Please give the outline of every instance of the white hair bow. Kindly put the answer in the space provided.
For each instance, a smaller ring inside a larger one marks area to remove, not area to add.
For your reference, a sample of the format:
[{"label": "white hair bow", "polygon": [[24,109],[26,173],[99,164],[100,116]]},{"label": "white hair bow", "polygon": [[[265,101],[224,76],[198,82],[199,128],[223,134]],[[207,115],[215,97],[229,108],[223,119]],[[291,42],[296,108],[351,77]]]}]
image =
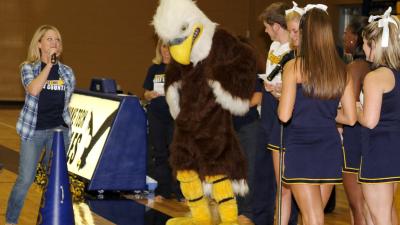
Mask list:
[{"label": "white hair bow", "polygon": [[304,7],[305,12],[306,12],[314,8],[317,8],[326,12],[328,7],[329,6],[327,6],[323,4],[307,4],[305,8]]},{"label": "white hair bow", "polygon": [[285,15],[288,15],[289,13],[296,12],[301,15],[303,15],[305,13],[304,9],[303,9],[297,6],[299,5],[294,1],[292,1],[293,5],[293,7],[291,9],[287,10],[285,10]]},{"label": "white hair bow", "polygon": [[388,47],[389,41],[389,23],[392,23],[396,25],[397,28],[398,26],[396,22],[391,16],[390,14],[391,14],[392,9],[390,6],[385,12],[383,15],[375,15],[377,16],[371,15],[369,18],[368,22],[370,23],[374,21],[375,19],[380,18],[378,21],[378,27],[382,27],[383,29],[381,44],[381,47]]}]

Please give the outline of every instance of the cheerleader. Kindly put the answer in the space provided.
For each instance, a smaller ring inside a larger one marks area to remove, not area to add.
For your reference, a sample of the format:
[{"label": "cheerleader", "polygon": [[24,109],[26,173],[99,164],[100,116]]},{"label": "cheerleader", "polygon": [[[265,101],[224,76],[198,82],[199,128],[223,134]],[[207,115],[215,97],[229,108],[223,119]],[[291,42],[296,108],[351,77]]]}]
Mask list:
[{"label": "cheerleader", "polygon": [[400,181],[400,164],[398,163],[400,156],[400,55],[399,20],[394,16],[390,16],[391,7],[381,16],[371,16],[369,20],[370,24],[363,30],[363,39],[364,43],[363,48],[368,61],[372,62],[374,70],[368,73],[364,79],[363,88],[364,97],[363,106],[358,106],[358,121],[364,127],[362,131],[362,156],[358,180],[362,183],[362,190],[367,204],[370,210],[375,225],[390,225],[397,224],[397,218],[393,212],[394,196],[396,192],[396,183]]},{"label": "cheerleader", "polygon": [[[361,225],[372,224],[372,220],[367,206],[362,193],[361,186],[358,182],[358,175],[361,157],[361,125],[357,123],[353,126],[343,126],[343,154],[344,158],[343,173],[343,184],[350,207],[351,220],[353,225]],[[367,18],[363,17],[353,17],[345,29],[343,38],[344,42],[344,51],[350,61],[346,66],[346,70],[353,82],[354,92],[358,102],[361,90],[362,82],[365,76],[370,70],[370,66],[365,57],[362,47],[363,43],[362,36],[362,30],[368,23]]]},{"label": "cheerleader", "polygon": [[302,16],[304,13],[304,9],[299,7],[298,7],[297,3],[293,1],[293,8],[285,11],[286,16],[285,16],[287,27],[287,31],[288,29],[290,39],[291,49],[296,50],[299,45],[299,28],[300,20]]},{"label": "cheerleader", "polygon": [[[342,163],[341,142],[339,134],[336,128],[336,122],[352,125],[356,122],[355,102],[352,84],[347,77],[344,64],[341,60],[336,50],[331,24],[326,9],[326,5],[307,5],[300,22],[300,44],[297,58],[287,63],[283,71],[282,94],[278,108],[278,115],[280,120],[285,123],[291,120],[285,130],[285,149],[283,182],[289,185],[301,212],[304,225],[324,225],[324,214],[323,210],[329,198],[333,184],[342,183]],[[342,104],[342,108],[337,111],[339,102]],[[327,184],[331,187],[326,188]]]}]

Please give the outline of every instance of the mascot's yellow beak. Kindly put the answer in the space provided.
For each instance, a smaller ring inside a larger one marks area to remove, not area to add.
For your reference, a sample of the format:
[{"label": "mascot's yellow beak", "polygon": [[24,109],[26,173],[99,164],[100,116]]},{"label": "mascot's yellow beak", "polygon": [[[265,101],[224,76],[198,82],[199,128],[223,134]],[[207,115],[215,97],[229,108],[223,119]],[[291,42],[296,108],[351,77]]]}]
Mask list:
[{"label": "mascot's yellow beak", "polygon": [[192,47],[196,42],[200,36],[203,30],[203,25],[201,24],[197,24],[193,26],[193,28],[192,33],[185,39],[179,43],[174,44],[174,43],[170,44],[170,53],[174,60],[181,64],[185,65],[189,65],[190,63],[190,57],[192,49]]}]

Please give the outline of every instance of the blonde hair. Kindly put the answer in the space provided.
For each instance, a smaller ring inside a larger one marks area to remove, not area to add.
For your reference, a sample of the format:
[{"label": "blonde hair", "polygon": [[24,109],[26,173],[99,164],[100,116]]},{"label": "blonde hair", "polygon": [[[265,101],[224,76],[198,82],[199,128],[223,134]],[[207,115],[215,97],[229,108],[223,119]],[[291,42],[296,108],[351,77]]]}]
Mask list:
[{"label": "blonde hair", "polygon": [[155,56],[152,60],[153,63],[158,65],[162,63],[163,63],[163,57],[161,53],[161,49],[163,46],[167,46],[167,44],[165,44],[160,38],[157,43],[157,44],[155,52]]},{"label": "blonde hair", "polygon": [[[292,21],[296,21],[296,22],[300,23],[300,22],[302,15],[299,13],[295,11],[293,11],[285,15],[286,24],[288,24]],[[290,40],[290,46],[292,50],[293,48],[296,52],[297,45],[296,47],[292,40],[291,42]],[[299,33],[299,28],[298,31]]]},{"label": "blonde hair", "polygon": [[375,68],[379,66],[385,66],[396,70],[400,70],[400,47],[399,28],[400,24],[399,19],[395,16],[391,16],[396,22],[397,24],[389,23],[389,42],[388,47],[382,47],[381,44],[383,31],[383,27],[378,27],[378,21],[372,22],[365,27],[363,31],[362,36],[367,42],[367,44],[371,49],[373,41],[375,44],[375,55],[372,63]]},{"label": "blonde hair", "polygon": [[39,43],[43,37],[46,32],[50,30],[56,32],[60,39],[60,54],[62,51],[62,42],[61,35],[59,31],[56,27],[49,25],[41,25],[35,32],[30,43],[26,60],[21,64],[21,65],[29,63],[30,64],[40,61],[41,56],[41,52],[38,46]]},{"label": "blonde hair", "polygon": [[302,76],[302,81],[303,93],[307,96],[314,97],[320,99],[334,99],[342,96],[347,82],[347,76],[344,65],[337,52],[333,34],[332,27],[328,14],[324,11],[316,8],[310,10],[302,16],[299,28],[301,35],[299,47],[299,57],[295,59],[301,59],[300,64],[300,69]]},{"label": "blonde hair", "polygon": [[291,21],[295,20],[299,22],[300,22],[302,15],[295,11],[293,11],[285,15],[286,23],[287,23]]}]

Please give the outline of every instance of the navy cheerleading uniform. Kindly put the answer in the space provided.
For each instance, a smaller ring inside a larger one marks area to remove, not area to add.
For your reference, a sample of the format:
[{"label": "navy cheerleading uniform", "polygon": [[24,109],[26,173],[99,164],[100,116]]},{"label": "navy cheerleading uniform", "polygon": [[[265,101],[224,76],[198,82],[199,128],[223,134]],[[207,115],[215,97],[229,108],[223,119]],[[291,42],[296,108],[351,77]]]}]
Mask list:
[{"label": "navy cheerleading uniform", "polygon": [[357,122],[354,126],[350,126],[344,125],[343,128],[343,172],[350,173],[358,173],[359,171],[361,159],[361,155],[362,137],[361,138],[362,126],[358,123]]},{"label": "navy cheerleading uniform", "polygon": [[[277,110],[278,102],[273,95],[269,92],[264,91],[263,96],[261,114],[261,118],[263,125],[268,133],[268,140],[267,149],[275,151],[279,151],[280,147],[280,124],[279,119],[277,115]],[[272,81],[265,80],[266,83],[274,84],[281,83],[281,70],[278,68],[282,68],[286,62],[282,62],[283,58],[290,53],[290,42],[282,43],[275,41],[271,45],[268,54],[266,65],[266,75],[269,76],[273,73],[275,74],[273,77]],[[293,52],[290,56],[294,57]]]},{"label": "navy cheerleading uniform", "polygon": [[[268,93],[271,95],[272,99],[270,103],[270,107],[272,108],[272,116],[271,114],[270,118],[272,121],[272,127],[270,136],[269,141],[267,145],[267,149],[273,151],[278,151],[280,150],[281,140],[281,128],[282,124],[280,122],[277,114],[277,110],[279,102],[279,101],[273,97],[271,93]],[[288,52],[282,57],[287,57],[286,61],[282,62],[282,59],[280,63],[279,64],[281,65],[282,69],[286,63],[291,59],[293,59],[295,55],[293,50]],[[284,145],[282,142],[283,147],[282,145],[283,150],[285,150]]]},{"label": "navy cheerleading uniform", "polygon": [[271,109],[268,118],[270,120],[271,126],[271,131],[269,139],[267,146],[267,149],[273,151],[279,151],[280,149],[280,128],[281,124],[278,117],[277,113],[278,101],[272,94],[268,92],[269,98],[269,103],[268,107]]},{"label": "navy cheerleading uniform", "polygon": [[299,183],[342,183],[342,168],[343,160],[341,150],[342,146],[340,137],[336,127],[336,118],[339,99],[323,100],[305,96],[303,93],[302,84],[297,84],[296,98],[292,118],[290,123],[285,129],[285,144],[284,169],[283,182],[288,184]]},{"label": "navy cheerleading uniform", "polygon": [[398,71],[392,70],[395,78],[395,85],[392,91],[383,94],[382,103],[379,122],[375,128],[371,129],[363,127],[362,132],[362,156],[359,175],[359,182],[364,183],[400,182],[400,166],[399,162],[400,156],[400,84],[400,72]]}]

